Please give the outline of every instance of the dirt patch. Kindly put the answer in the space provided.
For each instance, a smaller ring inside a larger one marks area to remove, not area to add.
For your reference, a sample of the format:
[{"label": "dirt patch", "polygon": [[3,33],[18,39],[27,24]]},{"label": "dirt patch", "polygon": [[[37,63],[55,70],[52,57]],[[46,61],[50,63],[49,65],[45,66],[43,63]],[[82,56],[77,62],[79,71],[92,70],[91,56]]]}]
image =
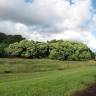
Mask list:
[{"label": "dirt patch", "polygon": [[96,96],[96,83],[93,84],[89,86],[89,87],[82,91],[75,92],[72,96]]}]

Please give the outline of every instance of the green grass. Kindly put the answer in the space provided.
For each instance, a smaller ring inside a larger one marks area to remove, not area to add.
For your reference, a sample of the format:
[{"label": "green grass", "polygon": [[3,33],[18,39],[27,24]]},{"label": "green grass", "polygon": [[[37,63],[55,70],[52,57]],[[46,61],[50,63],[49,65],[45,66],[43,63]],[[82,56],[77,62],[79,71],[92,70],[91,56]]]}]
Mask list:
[{"label": "green grass", "polygon": [[40,59],[33,59],[35,60],[27,59],[10,59],[4,58],[6,59],[0,59],[0,96],[69,96],[73,93],[78,90],[82,90],[88,86],[90,84],[96,81],[96,62],[94,61],[60,61],[56,60]]}]

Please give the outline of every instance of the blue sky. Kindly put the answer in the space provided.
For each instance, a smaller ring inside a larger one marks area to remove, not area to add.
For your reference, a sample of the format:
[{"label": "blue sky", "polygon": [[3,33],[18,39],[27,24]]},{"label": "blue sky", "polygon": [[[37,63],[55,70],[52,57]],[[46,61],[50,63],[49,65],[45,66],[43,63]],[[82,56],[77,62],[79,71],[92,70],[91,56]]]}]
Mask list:
[{"label": "blue sky", "polygon": [[94,9],[96,9],[96,0],[92,0],[92,4]]},{"label": "blue sky", "polygon": [[25,2],[30,3],[32,3],[33,0],[25,0]]},{"label": "blue sky", "polygon": [[10,0],[10,3],[9,0],[0,0],[0,32],[3,32],[7,34],[19,34],[28,39],[36,40],[41,41],[45,41],[55,39],[73,40],[77,40],[87,44],[93,51],[96,50],[96,0],[33,0]]},{"label": "blue sky", "polygon": [[[96,14],[96,0],[92,0],[92,6],[94,13],[92,14]],[[96,28],[94,32],[93,30],[93,34],[96,38]]]}]

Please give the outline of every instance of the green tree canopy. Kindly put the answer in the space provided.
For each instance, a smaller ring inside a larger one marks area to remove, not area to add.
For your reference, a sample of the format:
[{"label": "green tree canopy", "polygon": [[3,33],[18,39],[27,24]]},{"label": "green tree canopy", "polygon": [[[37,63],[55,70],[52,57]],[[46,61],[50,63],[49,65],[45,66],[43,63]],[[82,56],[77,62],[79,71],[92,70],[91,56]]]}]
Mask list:
[{"label": "green tree canopy", "polygon": [[84,44],[80,42],[74,41],[70,41],[56,40],[58,41],[54,40],[46,43],[42,42],[38,42],[27,40],[22,40],[22,41],[11,44],[9,46],[7,49],[7,53],[11,56],[16,56],[30,58],[48,58],[52,59],[65,60],[88,60],[92,59],[94,54],[93,53],[87,46],[87,45]]}]

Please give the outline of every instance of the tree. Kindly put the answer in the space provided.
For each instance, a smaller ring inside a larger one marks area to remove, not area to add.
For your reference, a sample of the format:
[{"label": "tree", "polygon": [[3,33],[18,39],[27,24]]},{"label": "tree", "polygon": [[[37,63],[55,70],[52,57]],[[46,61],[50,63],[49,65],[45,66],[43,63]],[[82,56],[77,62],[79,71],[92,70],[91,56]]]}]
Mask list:
[{"label": "tree", "polygon": [[55,50],[51,50],[50,53],[49,58],[52,59],[63,60],[63,52],[57,51],[59,50],[53,49]]},{"label": "tree", "polygon": [[5,49],[7,45],[7,44],[4,43],[0,43],[0,57],[5,57],[6,55]]},{"label": "tree", "polygon": [[31,58],[36,58],[37,53],[35,43],[34,41],[23,40],[19,43],[19,47],[23,48],[22,49],[22,53],[21,56]]},{"label": "tree", "polygon": [[5,37],[7,38],[2,41],[2,42],[7,44],[11,44],[17,42],[18,42],[24,39],[21,35],[9,35]]},{"label": "tree", "polygon": [[39,58],[44,58],[48,57],[49,53],[49,47],[47,43],[46,43],[38,42],[40,43],[36,43],[37,56]]},{"label": "tree", "polygon": [[89,53],[91,52],[87,49],[86,49],[82,51],[81,51],[79,55],[79,60],[88,60],[92,59],[92,55],[91,54],[93,53]]},{"label": "tree", "polygon": [[23,49],[19,47],[19,43],[17,42],[13,44],[10,44],[8,48],[6,48],[6,53],[7,51],[8,56],[14,56],[18,57],[21,56],[22,50]]},{"label": "tree", "polygon": [[6,39],[7,35],[3,34],[5,33],[0,33],[0,42],[1,44],[3,40]]},{"label": "tree", "polygon": [[36,57],[36,53],[34,41],[23,40],[18,43],[18,42],[8,45],[10,46],[6,49],[6,50],[9,55],[12,56],[26,57],[30,58],[31,56],[32,58]]}]

